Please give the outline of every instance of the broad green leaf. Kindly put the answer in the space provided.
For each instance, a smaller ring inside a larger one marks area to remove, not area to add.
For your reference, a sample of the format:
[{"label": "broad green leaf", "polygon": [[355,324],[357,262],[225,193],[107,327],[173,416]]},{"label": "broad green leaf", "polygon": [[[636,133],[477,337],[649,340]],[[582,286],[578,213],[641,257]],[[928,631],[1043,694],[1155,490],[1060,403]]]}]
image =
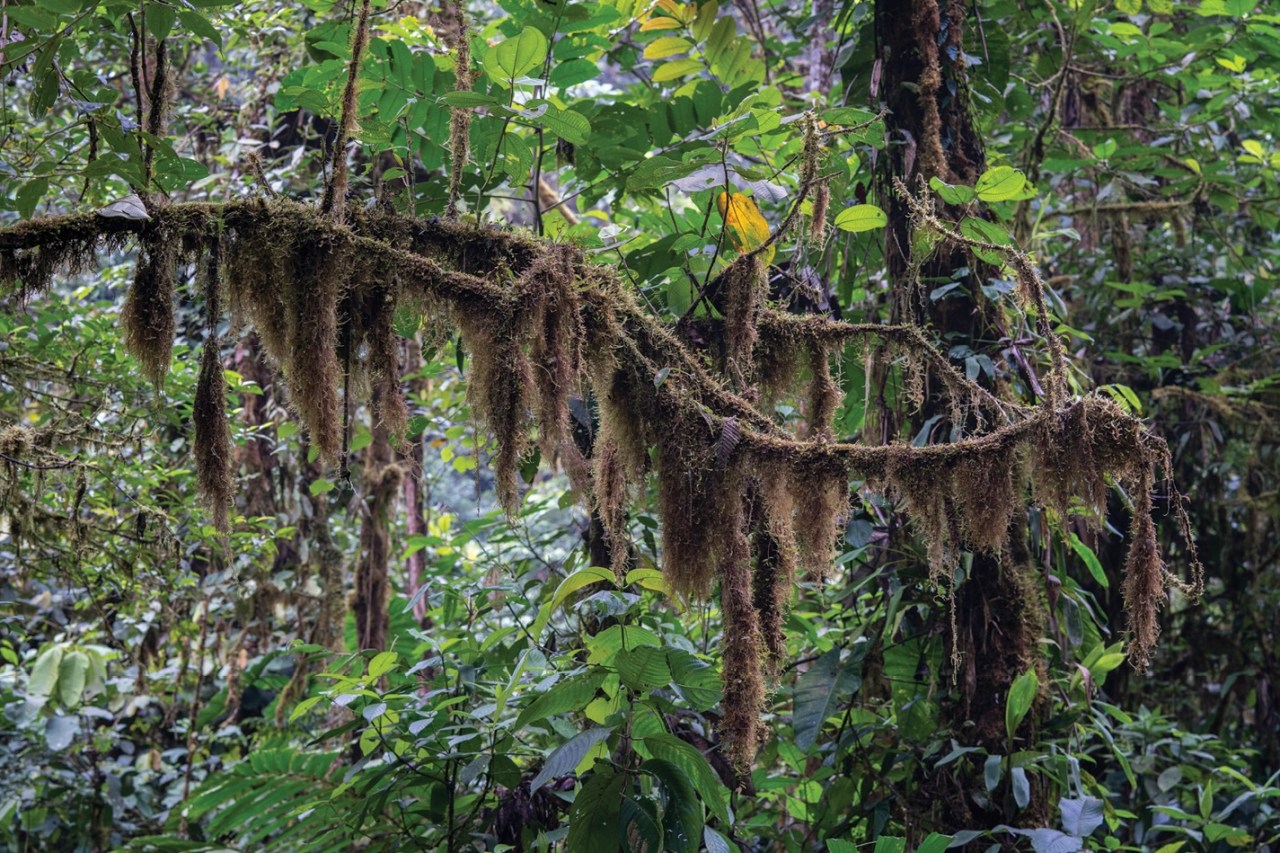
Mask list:
[{"label": "broad green leaf", "polygon": [[62,705],[67,708],[72,708],[79,704],[83,695],[89,674],[90,664],[89,657],[82,651],[74,650],[64,655],[59,669],[58,684],[59,699]]},{"label": "broad green leaf", "polygon": [[368,668],[368,673],[371,678],[378,678],[393,670],[396,666],[398,655],[396,652],[388,651],[377,653],[370,661]]},{"label": "broad green leaf", "polygon": [[576,735],[555,749],[547,758],[541,770],[531,782],[531,793],[535,792],[549,781],[572,773],[592,748],[609,737],[614,729],[606,727],[594,727]]},{"label": "broad green leaf", "polygon": [[621,823],[621,805],[628,778],[625,774],[616,773],[606,764],[597,762],[596,769],[577,794],[569,811],[567,849],[571,851],[613,851],[618,849],[622,840]]},{"label": "broad green leaf", "polygon": [[1073,549],[1085,564],[1094,580],[1105,589],[1109,587],[1109,580],[1095,552],[1073,532],[1071,532],[1069,541]]},{"label": "broad green leaf", "polygon": [[834,220],[835,227],[845,231],[857,233],[884,227],[888,222],[886,213],[878,206],[871,204],[860,204],[848,208],[837,214]]},{"label": "broad green leaf", "polygon": [[653,775],[661,782],[664,804],[663,816],[664,820],[666,848],[677,853],[696,853],[702,838],[704,820],[703,809],[696,796],[694,787],[689,777],[680,767],[666,760],[654,758],[643,763],[640,769]]},{"label": "broad green leaf", "polygon": [[1006,704],[1006,729],[1008,736],[1012,740],[1023,720],[1032,707],[1039,689],[1039,680],[1035,668],[1031,667],[1025,672],[1017,677],[1011,686]]},{"label": "broad green leaf", "polygon": [[943,853],[955,839],[955,836],[939,834],[935,832],[927,836],[915,849],[915,853]]},{"label": "broad green leaf", "polygon": [[533,701],[517,718],[514,728],[519,729],[532,723],[557,715],[582,709],[595,697],[606,677],[607,673],[602,670],[565,679]]},{"label": "broad green leaf", "polygon": [[974,190],[979,199],[989,202],[1004,201],[1027,198],[1028,182],[1024,174],[1018,170],[1008,166],[999,166],[990,169],[980,176],[975,186]]},{"label": "broad green leaf", "polygon": [[550,600],[541,607],[535,621],[531,633],[535,640],[539,639],[554,612],[570,595],[588,585],[603,582],[616,586],[616,577],[612,570],[601,567],[586,567],[576,571],[564,579],[556,589]]},{"label": "broad green leaf", "polygon": [[548,42],[542,32],[533,27],[525,27],[519,35],[509,38],[490,48],[485,57],[485,67],[491,71],[491,77],[500,82],[509,82],[524,76],[545,61],[548,49]]},{"label": "broad green leaf", "polygon": [[145,19],[146,27],[157,40],[161,40],[167,38],[171,32],[177,16],[177,12],[173,7],[160,3],[147,3],[145,10]]},{"label": "broad green leaf", "polygon": [[59,672],[65,649],[59,645],[54,645],[38,656],[33,666],[27,688],[29,693],[39,696],[49,696],[54,690],[59,678]]},{"label": "broad green leaf", "polygon": [[535,120],[555,135],[575,145],[586,145],[591,133],[591,123],[581,114],[572,110],[562,109],[545,101],[536,99],[529,102],[531,107],[539,107],[546,103],[547,111]]},{"label": "broad green leaf", "polygon": [[965,204],[973,200],[976,195],[972,187],[948,184],[937,177],[932,177],[928,184],[946,204],[955,205]]},{"label": "broad green leaf", "polygon": [[792,722],[796,745],[803,750],[808,750],[815,742],[826,719],[833,714],[843,701],[849,701],[860,685],[860,676],[850,669],[842,668],[840,658],[841,651],[838,647],[825,652],[797,679]]},{"label": "broad green leaf", "polygon": [[671,684],[672,677],[665,650],[652,647],[641,647],[633,649],[622,649],[615,658],[615,664],[624,684],[636,691],[645,693],[657,687]]},{"label": "broad green leaf", "polygon": [[678,767],[689,777],[702,800],[722,824],[728,825],[728,808],[722,783],[709,764],[705,756],[694,746],[669,734],[664,733],[643,738],[643,743],[653,756],[670,762]]}]

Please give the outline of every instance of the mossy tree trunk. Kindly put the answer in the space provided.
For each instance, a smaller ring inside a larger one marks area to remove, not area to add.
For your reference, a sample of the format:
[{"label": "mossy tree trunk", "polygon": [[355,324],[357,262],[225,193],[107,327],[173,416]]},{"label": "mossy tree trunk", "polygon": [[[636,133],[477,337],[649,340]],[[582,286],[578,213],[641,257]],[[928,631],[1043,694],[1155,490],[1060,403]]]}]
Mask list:
[{"label": "mossy tree trunk", "polygon": [[[937,246],[912,281],[912,227],[906,203],[893,189],[899,179],[914,191],[933,178],[972,186],[986,167],[983,145],[969,108],[963,42],[969,3],[958,0],[879,0],[874,7],[879,86],[873,94],[886,108],[887,147],[878,164],[879,197],[889,216],[884,255],[893,287],[891,312],[896,321],[926,324],[949,346],[963,343],[998,360],[998,343],[1005,333],[1001,310],[982,295],[982,280],[994,270],[976,261],[964,247]],[[946,661],[958,660],[955,683],[942,707],[945,735],[998,756],[1010,752],[1003,716],[1011,681],[1032,666],[1044,671],[1038,644],[1043,628],[1043,607],[1026,543],[1025,515],[1018,513],[1010,533],[1010,546],[1001,554],[975,554],[967,576],[956,570],[954,627],[946,632]],[[917,801],[920,830],[982,829],[1009,822],[1036,822],[1047,816],[1044,799],[1038,788],[1029,807],[1010,815],[1007,782],[991,796],[985,792],[980,758],[965,764],[961,761],[921,782]],[[943,389],[930,389],[926,402],[908,426],[913,436],[932,416],[942,415],[932,435],[945,437],[951,425],[947,420],[949,408]],[[972,271],[961,280],[963,295],[932,302],[918,283],[950,279],[962,267]],[[1019,732],[1018,748],[1026,748],[1037,729],[1033,713]],[[942,678],[950,678],[950,664],[944,664]],[[889,423],[887,436],[896,435],[895,425]]]}]

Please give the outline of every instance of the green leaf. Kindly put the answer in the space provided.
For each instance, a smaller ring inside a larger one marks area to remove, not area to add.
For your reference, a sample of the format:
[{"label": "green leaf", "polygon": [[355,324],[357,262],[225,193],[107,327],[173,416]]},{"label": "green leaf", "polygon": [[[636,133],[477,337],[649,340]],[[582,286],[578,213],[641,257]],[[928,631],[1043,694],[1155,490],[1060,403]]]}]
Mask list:
[{"label": "green leaf", "polygon": [[929,186],[946,204],[955,205],[965,204],[973,200],[975,196],[973,188],[961,185],[951,185],[937,177],[932,177],[929,182]]},{"label": "green leaf", "polygon": [[1095,552],[1073,532],[1071,532],[1069,541],[1072,548],[1085,564],[1095,581],[1105,589],[1109,587],[1109,580]]},{"label": "green leaf", "polygon": [[518,36],[507,39],[497,45],[490,48],[485,57],[485,66],[496,81],[508,83],[525,75],[544,61],[548,50],[548,42],[542,32],[533,27],[526,27]]},{"label": "green leaf", "polygon": [[615,664],[622,680],[629,688],[645,694],[658,686],[668,685],[672,679],[665,650],[652,647],[641,647],[621,650],[615,658]]},{"label": "green leaf", "polygon": [[[961,234],[973,240],[995,245],[1012,247],[1013,241],[1007,231],[998,224],[976,217],[967,217],[960,222],[959,229]],[[971,247],[974,254],[989,263],[1000,265],[1003,261],[1003,253],[995,250],[983,247]]]},{"label": "green leaf", "polygon": [[576,735],[555,749],[547,758],[541,770],[532,781],[530,790],[531,794],[553,779],[572,773],[587,755],[592,748],[609,737],[614,730],[610,727],[594,727]]},{"label": "green leaf", "polygon": [[822,655],[797,679],[792,722],[796,745],[802,750],[808,750],[816,741],[819,733],[827,718],[833,714],[842,700],[850,699],[860,685],[860,677],[850,669],[840,667],[840,648],[833,648]]},{"label": "green leaf", "polygon": [[684,38],[672,36],[657,38],[645,48],[643,55],[644,59],[655,60],[662,59],[689,51],[694,47],[693,43]]},{"label": "green leaf", "polygon": [[884,211],[874,204],[860,204],[846,209],[837,214],[834,221],[835,226],[845,231],[857,233],[884,227],[887,223],[887,216]]},{"label": "green leaf", "polygon": [[378,678],[393,670],[396,666],[398,658],[398,653],[390,651],[385,651],[379,653],[372,658],[369,664],[368,673],[371,678]]},{"label": "green leaf", "polygon": [[906,842],[905,838],[885,836],[880,836],[876,841],[874,848],[873,853],[904,853]]},{"label": "green leaf", "polygon": [[581,114],[572,110],[561,109],[545,101],[539,100],[533,100],[528,103],[532,106],[548,105],[546,112],[536,120],[552,133],[570,143],[576,145],[583,145],[587,143],[591,133],[591,126],[588,120]]},{"label": "green leaf", "polygon": [[642,804],[627,796],[622,802],[620,813],[620,829],[628,837],[629,843],[627,849],[632,853],[658,853],[663,850],[663,833],[658,821],[656,804],[651,800],[645,799]]},{"label": "green leaf", "polygon": [[222,45],[222,38],[221,34],[206,17],[197,12],[188,10],[178,10],[178,16],[184,27],[197,36],[211,41],[221,49]]},{"label": "green leaf", "polygon": [[1018,728],[1031,708],[1039,689],[1039,681],[1035,668],[1031,667],[1016,679],[1011,686],[1006,705],[1006,728],[1008,736],[1012,741]]},{"label": "green leaf", "polygon": [[309,485],[309,493],[314,496],[330,492],[335,488],[335,484],[331,481],[325,478],[318,478]]},{"label": "green leaf", "polygon": [[462,91],[451,91],[440,96],[439,100],[447,106],[465,108],[483,106],[498,106],[500,103],[497,98],[484,93],[468,90]]},{"label": "green leaf", "polygon": [[176,10],[169,6],[157,3],[150,3],[145,6],[146,27],[157,40],[162,40],[170,34],[177,16]]},{"label": "green leaf", "polygon": [[621,823],[621,805],[627,781],[627,775],[615,773],[607,764],[598,763],[595,770],[576,795],[569,812],[569,831],[566,841],[568,850],[607,853],[618,850],[622,842]]},{"label": "green leaf", "polygon": [[58,680],[59,699],[62,705],[67,708],[73,708],[81,701],[87,681],[90,667],[89,657],[83,652],[77,650],[65,654],[61,662]]},{"label": "green leaf", "polygon": [[54,752],[60,752],[68,747],[80,730],[79,716],[74,715],[64,716],[58,715],[48,719],[45,730],[46,745]]},{"label": "green leaf", "polygon": [[681,768],[669,761],[655,758],[645,761],[640,770],[652,774],[661,782],[664,802],[663,821],[665,832],[666,848],[677,853],[696,853],[701,842],[704,822],[702,805],[697,800],[694,788],[688,776]]},{"label": "green leaf", "polygon": [[945,835],[935,832],[926,837],[916,848],[915,853],[941,853],[947,849],[950,844],[954,841],[955,837],[950,835]]},{"label": "green leaf", "polygon": [[59,679],[59,672],[64,653],[64,648],[58,644],[50,647],[35,659],[28,684],[28,693],[39,696],[47,696],[52,693]]},{"label": "green leaf", "polygon": [[539,639],[555,610],[573,593],[593,583],[605,582],[616,586],[616,577],[610,569],[592,566],[579,569],[565,578],[556,589],[551,598],[540,609],[533,626],[531,633],[535,641]]},{"label": "green leaf", "polygon": [[608,674],[603,671],[598,671],[565,679],[540,696],[520,713],[514,725],[517,730],[537,721],[568,712],[580,710],[592,701]]},{"label": "green leaf", "polygon": [[721,782],[707,761],[706,757],[694,746],[669,734],[664,733],[643,738],[643,743],[653,756],[670,762],[680,768],[689,777],[702,800],[722,824],[728,825],[728,809]]},{"label": "green leaf", "polygon": [[981,200],[989,202],[1005,201],[1029,197],[1027,194],[1028,182],[1024,174],[1018,170],[1008,166],[999,166],[988,170],[978,178],[974,191]]}]

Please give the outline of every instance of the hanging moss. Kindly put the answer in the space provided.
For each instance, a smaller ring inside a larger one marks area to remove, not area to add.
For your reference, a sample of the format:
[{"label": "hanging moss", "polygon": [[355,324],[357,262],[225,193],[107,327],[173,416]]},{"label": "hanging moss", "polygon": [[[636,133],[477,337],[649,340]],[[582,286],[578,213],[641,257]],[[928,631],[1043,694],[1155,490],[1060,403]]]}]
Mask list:
[{"label": "hanging moss", "polygon": [[[752,585],[751,550],[744,524],[741,493],[735,490],[727,498],[717,521],[728,525],[720,532],[726,539],[721,567],[721,608],[723,616],[722,682],[723,694],[720,733],[728,747],[731,759],[740,772],[748,771],[764,735],[760,716],[764,706],[765,688],[762,664],[764,640]],[[736,476],[729,485],[739,486]]]},{"label": "hanging moss", "polygon": [[162,386],[169,369],[176,326],[173,302],[180,246],[165,232],[153,232],[143,244],[134,280],[121,309],[121,319],[126,345],[138,360],[143,374],[157,387]]},{"label": "hanging moss", "polygon": [[[930,550],[934,572],[947,573],[961,548],[1002,555],[1030,484],[1037,500],[1066,517],[1077,502],[1100,508],[1112,483],[1121,482],[1135,493],[1133,539],[1126,585],[1135,660],[1144,660],[1155,640],[1156,613],[1167,583],[1198,593],[1200,566],[1188,541],[1193,577],[1187,585],[1166,575],[1156,551],[1150,496],[1158,471],[1169,471],[1167,447],[1108,399],[1091,398],[1033,408],[1002,401],[966,378],[913,327],[842,323],[824,317],[791,317],[759,304],[762,270],[754,257],[741,260],[720,332],[710,320],[710,338],[726,341],[726,375],[716,375],[705,360],[644,309],[614,270],[586,263],[579,250],[457,220],[418,221],[355,208],[339,223],[317,209],[280,199],[158,207],[148,223],[72,216],[0,230],[0,272],[25,288],[90,260],[95,240],[115,244],[132,232],[146,236],[127,309],[132,344],[152,377],[162,377],[172,339],[172,287],[178,257],[215,244],[233,317],[253,325],[288,382],[291,400],[315,445],[331,460],[341,451],[342,413],[367,388],[378,428],[393,431],[404,421],[394,316],[400,306],[423,307],[435,323],[453,322],[469,357],[469,396],[476,415],[495,435],[497,492],[508,513],[518,508],[517,467],[536,433],[545,457],[566,467],[584,501],[593,502],[616,554],[626,556],[626,504],[644,485],[655,448],[658,509],[663,533],[662,569],[678,594],[705,597],[719,581],[725,624],[725,738],[740,763],[748,762],[758,743],[765,672],[786,652],[782,623],[798,566],[819,577],[831,567],[849,504],[851,475],[903,497]],[[976,422],[978,431],[945,445],[863,444],[835,440],[832,424],[841,396],[830,370],[829,355],[852,338],[881,363],[896,358],[910,377],[946,388],[956,423]],[[209,335],[197,395],[197,467],[214,514],[230,503],[216,335]],[[577,392],[596,400],[600,425],[591,471],[571,442],[568,397]],[[767,402],[807,375],[801,399],[808,424],[800,437],[754,402],[758,377]],[[1036,302],[1034,269],[1015,266]],[[71,247],[49,250],[45,240],[64,236]],[[1187,535],[1184,510],[1176,506],[1179,528]]]},{"label": "hanging moss", "polygon": [[233,496],[233,483],[231,469],[231,439],[225,408],[225,380],[216,338],[209,338],[205,342],[194,399],[193,412],[194,444],[198,490],[210,513],[212,524],[224,534],[229,529],[228,512]]},{"label": "hanging moss", "polygon": [[760,255],[746,254],[735,259],[720,277],[724,291],[727,359],[731,375],[740,390],[751,387],[752,358],[758,335],[757,324],[767,286],[766,270]]},{"label": "hanging moss", "polygon": [[529,315],[532,328],[530,354],[537,391],[541,452],[545,459],[559,461],[568,473],[575,488],[582,494],[591,489],[587,462],[572,436],[568,401],[571,392],[580,391],[585,367],[583,353],[585,337],[575,289],[575,260],[566,246],[549,251],[530,264],[520,281],[521,299],[525,304],[521,311]]},{"label": "hanging moss", "polygon": [[518,467],[528,448],[528,431],[530,424],[530,390],[535,385],[532,367],[521,346],[517,321],[508,315],[497,316],[467,309],[457,310],[457,320],[465,350],[469,354],[468,397],[474,411],[495,437],[498,449],[494,456],[495,489],[500,503],[509,514],[515,515],[519,504]]}]

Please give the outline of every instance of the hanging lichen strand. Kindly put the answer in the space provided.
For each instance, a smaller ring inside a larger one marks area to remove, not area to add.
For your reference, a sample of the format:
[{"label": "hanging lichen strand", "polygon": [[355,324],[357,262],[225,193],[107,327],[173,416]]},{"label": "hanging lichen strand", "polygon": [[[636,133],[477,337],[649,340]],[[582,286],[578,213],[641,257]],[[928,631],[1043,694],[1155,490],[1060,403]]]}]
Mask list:
[{"label": "hanging lichen strand", "polygon": [[[316,444],[330,458],[341,452],[342,388],[378,399],[374,410],[394,431],[405,423],[392,319],[397,307],[419,308],[459,331],[469,359],[470,394],[476,413],[496,437],[495,471],[501,502],[512,513],[518,504],[517,469],[535,428],[546,460],[559,458],[583,500],[596,506],[617,554],[626,554],[625,504],[656,476],[665,573],[677,593],[705,597],[719,582],[724,620],[724,736],[740,766],[749,764],[758,743],[766,677],[784,651],[781,625],[798,565],[817,577],[829,569],[848,502],[851,476],[902,497],[928,545],[934,573],[948,576],[960,549],[1001,551],[1007,544],[1008,519],[1032,496],[1065,518],[1074,499],[1100,508],[1109,482],[1124,482],[1134,496],[1133,541],[1126,580],[1134,662],[1144,663],[1156,638],[1155,617],[1170,579],[1156,549],[1150,490],[1170,469],[1165,444],[1110,400],[1092,396],[1034,409],[1002,401],[963,377],[916,329],[787,316],[766,305],[736,311],[724,335],[735,338],[732,376],[755,375],[777,396],[803,374],[808,387],[792,388],[810,421],[801,435],[785,429],[722,379],[664,323],[645,312],[612,268],[588,264],[576,248],[459,221],[420,221],[372,210],[352,210],[341,224],[312,207],[284,200],[251,199],[220,204],[176,204],[154,208],[146,222],[82,214],[29,221],[0,231],[0,279],[26,297],[42,290],[54,272],[85,270],[96,244],[117,245],[134,233],[142,246],[138,276],[128,298],[129,342],[153,379],[163,375],[172,335],[172,272],[180,262],[203,260],[206,307],[216,315],[220,293],[237,323],[251,323],[285,376],[295,410]],[[991,429],[949,444],[872,446],[834,441],[830,423],[840,399],[827,356],[852,338],[874,357],[896,357],[926,381],[945,383],[954,404]],[[200,485],[219,522],[229,500],[224,431],[212,401],[223,399],[207,348],[196,413]],[[569,395],[589,395],[599,403],[600,429],[590,466],[569,435]],[[1188,542],[1193,578],[1186,590],[1199,592],[1199,565]],[[936,222],[941,239],[963,239]],[[1020,285],[1034,299],[1038,279]],[[1035,272],[1014,260],[1019,276]],[[753,263],[742,277],[763,275]]]}]

